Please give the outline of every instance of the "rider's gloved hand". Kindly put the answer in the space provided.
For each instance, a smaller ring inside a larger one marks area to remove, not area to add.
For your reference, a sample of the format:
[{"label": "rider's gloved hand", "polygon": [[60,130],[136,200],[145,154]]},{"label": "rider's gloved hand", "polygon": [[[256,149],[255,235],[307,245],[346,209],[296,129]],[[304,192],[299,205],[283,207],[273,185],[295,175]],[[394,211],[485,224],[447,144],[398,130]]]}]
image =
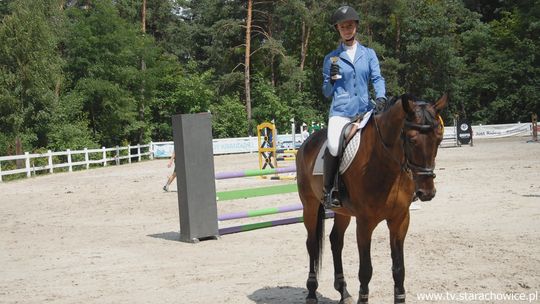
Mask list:
[{"label": "rider's gloved hand", "polygon": [[330,83],[333,84],[334,84],[336,80],[336,76],[339,75],[339,65],[337,64],[332,63],[330,69]]},{"label": "rider's gloved hand", "polygon": [[376,113],[380,113],[384,111],[386,107],[386,103],[387,99],[384,97],[380,97],[376,99],[375,108]]}]

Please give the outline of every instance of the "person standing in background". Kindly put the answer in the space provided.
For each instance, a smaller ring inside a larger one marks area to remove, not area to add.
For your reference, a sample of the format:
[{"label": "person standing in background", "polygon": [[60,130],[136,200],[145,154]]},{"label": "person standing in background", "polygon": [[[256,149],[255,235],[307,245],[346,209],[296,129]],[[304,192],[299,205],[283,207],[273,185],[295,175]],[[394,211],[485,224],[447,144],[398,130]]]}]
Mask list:
[{"label": "person standing in background", "polygon": [[304,123],[302,125],[301,135],[302,141],[303,142],[308,138],[310,134],[307,129],[307,125],[308,124]]},{"label": "person standing in background", "polygon": [[[176,177],[176,172],[174,167],[171,175],[169,176],[167,181],[163,188],[164,191],[167,192],[169,191],[169,187]],[[169,168],[172,166],[175,161],[175,154],[174,150],[173,150],[172,154],[167,166]]]}]

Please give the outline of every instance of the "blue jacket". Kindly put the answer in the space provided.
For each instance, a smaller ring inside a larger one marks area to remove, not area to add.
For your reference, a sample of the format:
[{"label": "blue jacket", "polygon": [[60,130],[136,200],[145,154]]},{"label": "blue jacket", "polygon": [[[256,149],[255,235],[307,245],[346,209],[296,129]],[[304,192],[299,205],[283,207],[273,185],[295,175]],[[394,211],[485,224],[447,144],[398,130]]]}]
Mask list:
[{"label": "blue jacket", "polygon": [[[358,114],[371,110],[373,107],[369,101],[369,90],[368,85],[370,81],[373,85],[376,93],[376,98],[385,97],[385,81],[381,74],[378,59],[373,49],[365,47],[358,43],[354,61],[352,63],[342,43],[336,50],[325,56],[323,66],[323,83],[322,90],[324,95],[328,98],[332,97],[329,116],[336,116],[353,117]],[[330,72],[331,60],[330,58],[335,56],[339,57],[338,64],[340,68],[340,74],[342,78],[335,81],[334,86],[330,82]]]}]

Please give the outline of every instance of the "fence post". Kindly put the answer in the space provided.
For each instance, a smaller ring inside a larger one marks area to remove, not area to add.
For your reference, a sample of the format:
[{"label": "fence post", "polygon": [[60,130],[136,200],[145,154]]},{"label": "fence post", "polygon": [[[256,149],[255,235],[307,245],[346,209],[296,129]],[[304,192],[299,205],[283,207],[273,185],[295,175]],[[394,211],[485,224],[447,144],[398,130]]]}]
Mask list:
[{"label": "fence post", "polygon": [[88,150],[87,148],[84,148],[85,155],[85,159],[86,169],[88,170],[90,165],[89,161],[89,157]]},{"label": "fence post", "polygon": [[153,150],[153,144],[152,140],[149,144],[149,153],[150,151],[149,156],[150,160],[153,160],[154,159]]},{"label": "fence post", "polygon": [[127,148],[128,154],[128,163],[131,164],[131,145],[128,145],[128,150]]},{"label": "fence post", "polygon": [[0,182],[4,181],[2,179],[2,172],[1,174],[2,170],[1,163],[0,161]]},{"label": "fence post", "polygon": [[70,172],[74,171],[72,169],[72,164],[71,153],[70,149],[67,149],[67,155],[69,172]]},{"label": "fence post", "polygon": [[531,118],[532,134],[532,141],[537,142],[538,140],[538,128],[537,119],[538,117],[536,113],[533,113]]},{"label": "fence post", "polygon": [[49,149],[47,153],[48,157],[49,173],[53,173],[54,169],[53,171],[53,166],[52,151],[50,150]]},{"label": "fence post", "polygon": [[141,162],[141,153],[140,142],[137,146],[138,162]]},{"label": "fence post", "polygon": [[116,149],[115,161],[116,165],[119,165],[120,163],[120,158],[119,160],[120,154],[119,147],[117,144]]},{"label": "fence post", "polygon": [[31,177],[31,173],[30,162],[29,152],[25,152],[25,165],[26,169],[27,177]]},{"label": "fence post", "polygon": [[459,120],[459,115],[455,114],[453,119],[454,129],[456,141],[456,146],[461,147],[461,144],[458,138],[458,126],[457,124]]},{"label": "fence post", "polygon": [[102,147],[103,159],[103,165],[104,167],[107,166],[106,149],[105,147]]}]

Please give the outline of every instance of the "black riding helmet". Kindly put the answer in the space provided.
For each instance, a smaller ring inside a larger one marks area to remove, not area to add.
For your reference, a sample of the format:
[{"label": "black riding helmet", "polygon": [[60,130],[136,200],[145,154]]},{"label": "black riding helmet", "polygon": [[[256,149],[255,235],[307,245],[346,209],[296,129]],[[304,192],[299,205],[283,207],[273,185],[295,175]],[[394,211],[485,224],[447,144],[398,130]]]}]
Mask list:
[{"label": "black riding helmet", "polygon": [[336,10],[332,16],[331,21],[332,25],[336,26],[338,24],[345,21],[352,20],[357,22],[358,23],[360,18],[356,11],[351,7],[349,6],[342,6]]}]

